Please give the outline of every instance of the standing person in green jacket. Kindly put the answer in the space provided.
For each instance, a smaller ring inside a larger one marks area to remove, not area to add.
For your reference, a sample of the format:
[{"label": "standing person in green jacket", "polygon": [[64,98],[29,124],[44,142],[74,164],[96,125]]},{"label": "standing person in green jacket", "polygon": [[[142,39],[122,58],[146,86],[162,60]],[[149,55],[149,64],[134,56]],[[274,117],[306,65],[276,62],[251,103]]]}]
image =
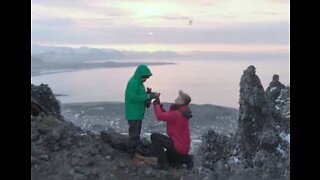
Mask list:
[{"label": "standing person in green jacket", "polygon": [[154,92],[148,93],[147,92],[143,83],[149,78],[152,74],[149,68],[146,65],[142,64],[136,68],[134,75],[130,79],[127,84],[125,95],[125,118],[127,119],[129,127],[129,147],[128,151],[132,159],[135,156],[136,148],[140,141],[140,135],[142,123],[144,116],[146,108],[146,103],[152,99],[158,98],[159,94]]}]

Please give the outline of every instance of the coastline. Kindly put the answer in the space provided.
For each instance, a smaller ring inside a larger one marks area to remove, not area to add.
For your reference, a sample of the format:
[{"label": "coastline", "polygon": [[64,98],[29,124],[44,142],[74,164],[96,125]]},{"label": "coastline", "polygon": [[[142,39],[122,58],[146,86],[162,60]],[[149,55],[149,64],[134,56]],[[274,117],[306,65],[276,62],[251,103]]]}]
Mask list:
[{"label": "coastline", "polygon": [[95,63],[85,63],[65,64],[59,64],[59,66],[54,66],[50,67],[50,66],[34,68],[31,68],[31,77],[34,77],[44,75],[60,73],[71,72],[78,71],[95,69],[108,68],[117,68],[130,67],[134,67],[140,64],[145,64],[149,66],[164,65],[174,65],[178,63],[158,62],[115,62],[107,61],[109,62]]}]

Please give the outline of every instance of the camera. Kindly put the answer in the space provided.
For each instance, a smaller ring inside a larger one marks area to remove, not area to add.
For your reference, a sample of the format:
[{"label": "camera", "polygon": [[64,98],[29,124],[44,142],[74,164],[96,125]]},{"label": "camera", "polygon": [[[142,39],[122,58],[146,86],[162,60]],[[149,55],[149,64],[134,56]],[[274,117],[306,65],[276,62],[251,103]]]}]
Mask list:
[{"label": "camera", "polygon": [[160,101],[159,97],[160,93],[154,92],[152,92],[152,89],[147,87],[147,92],[145,93],[149,94],[149,97],[146,101],[146,107],[149,108],[151,104],[152,99],[154,99],[158,102],[160,102]]}]

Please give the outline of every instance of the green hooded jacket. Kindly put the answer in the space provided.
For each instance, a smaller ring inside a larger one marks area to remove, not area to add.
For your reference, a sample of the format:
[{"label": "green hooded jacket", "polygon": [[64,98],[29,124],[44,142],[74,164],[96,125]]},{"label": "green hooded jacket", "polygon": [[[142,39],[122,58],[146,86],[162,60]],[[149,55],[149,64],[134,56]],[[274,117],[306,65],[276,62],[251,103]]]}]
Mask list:
[{"label": "green hooded jacket", "polygon": [[125,116],[127,120],[142,120],[144,117],[145,112],[146,108],[146,104],[145,101],[147,100],[148,96],[147,96],[145,87],[142,81],[142,76],[150,76],[152,75],[150,70],[146,65],[142,64],[137,67],[137,68],[134,74],[130,79],[127,84],[126,90],[125,93]]}]

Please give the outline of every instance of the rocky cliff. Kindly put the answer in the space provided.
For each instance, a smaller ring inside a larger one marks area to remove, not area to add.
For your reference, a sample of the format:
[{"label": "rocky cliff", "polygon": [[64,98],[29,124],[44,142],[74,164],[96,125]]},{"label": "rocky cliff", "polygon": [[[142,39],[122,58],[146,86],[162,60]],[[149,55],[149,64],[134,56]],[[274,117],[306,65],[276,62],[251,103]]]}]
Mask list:
[{"label": "rocky cliff", "polygon": [[214,131],[209,131],[203,135],[203,142],[200,153],[203,154],[202,159],[202,164],[212,170],[210,177],[216,179],[290,179],[290,88],[283,89],[277,100],[275,106],[270,102],[262,86],[259,77],[256,75],[255,66],[249,66],[243,73],[240,82],[240,89],[238,129],[234,135],[226,136],[219,134]]}]

